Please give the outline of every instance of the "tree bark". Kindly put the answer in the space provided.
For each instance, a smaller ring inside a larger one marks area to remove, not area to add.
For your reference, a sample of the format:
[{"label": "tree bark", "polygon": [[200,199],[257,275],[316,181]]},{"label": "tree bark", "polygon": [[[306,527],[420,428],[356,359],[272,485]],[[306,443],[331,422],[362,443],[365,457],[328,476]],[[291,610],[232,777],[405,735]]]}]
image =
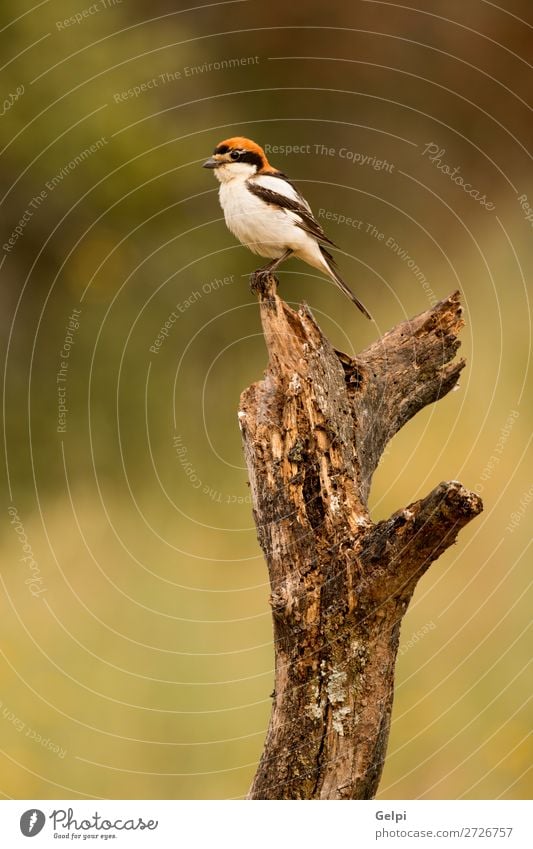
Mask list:
[{"label": "tree bark", "polygon": [[452,362],[459,345],[457,334],[463,323],[458,293],[398,326],[353,359],[333,349],[304,304],[296,313],[276,295],[276,279],[270,276],[258,291],[262,323],[270,360],[263,380],[243,391],[239,415],[259,541],[269,568],[275,644],[275,687],[271,717],[264,750],[249,796],[253,799],[369,799],[375,795],[382,772],[389,733],[395,666],[401,621],[420,577],[443,551],[454,542],[460,529],[483,509],[480,498],[455,481],[440,483],[430,494],[375,525],[370,519],[367,503],[372,476],[388,441],[418,410],[446,395],[456,384],[465,361]]}]

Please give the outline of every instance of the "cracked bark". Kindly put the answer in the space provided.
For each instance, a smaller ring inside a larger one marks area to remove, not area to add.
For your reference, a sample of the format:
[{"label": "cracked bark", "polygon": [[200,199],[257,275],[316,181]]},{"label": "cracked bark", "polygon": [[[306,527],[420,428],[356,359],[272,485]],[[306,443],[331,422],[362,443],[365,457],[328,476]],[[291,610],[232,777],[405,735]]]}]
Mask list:
[{"label": "cracked bark", "polygon": [[258,291],[262,323],[270,361],[263,380],[243,391],[239,415],[258,536],[269,570],[275,646],[275,687],[272,712],[263,754],[248,797],[254,799],[368,799],[375,795],[383,768],[389,732],[400,624],[419,579],[441,553],[454,543],[460,529],[483,510],[480,498],[455,481],[442,482],[427,496],[374,525],[366,507],[372,476],[389,439],[420,409],[444,396],[455,386],[465,361],[453,361],[459,345],[457,335],[463,323],[458,292],[416,317],[400,324],[354,358],[334,350],[304,305],[296,313],[278,297],[273,276]]}]

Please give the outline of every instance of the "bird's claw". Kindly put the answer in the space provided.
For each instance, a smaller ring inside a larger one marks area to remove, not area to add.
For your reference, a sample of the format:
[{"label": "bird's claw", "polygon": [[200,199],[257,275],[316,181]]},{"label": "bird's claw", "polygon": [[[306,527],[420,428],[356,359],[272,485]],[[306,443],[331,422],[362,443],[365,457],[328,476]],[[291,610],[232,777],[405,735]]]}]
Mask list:
[{"label": "bird's claw", "polygon": [[272,295],[275,290],[276,279],[269,273],[271,272],[260,269],[250,274],[250,289],[252,293],[259,294],[265,296]]}]

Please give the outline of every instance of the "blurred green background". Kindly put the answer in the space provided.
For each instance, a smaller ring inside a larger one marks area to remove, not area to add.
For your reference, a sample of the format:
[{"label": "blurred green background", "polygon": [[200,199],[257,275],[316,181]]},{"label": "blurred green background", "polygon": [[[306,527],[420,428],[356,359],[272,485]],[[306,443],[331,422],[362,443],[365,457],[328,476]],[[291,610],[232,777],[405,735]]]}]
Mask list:
[{"label": "blurred green background", "polygon": [[[236,414],[241,390],[261,376],[266,363],[257,307],[246,278],[258,261],[226,232],[212,174],[198,167],[221,139],[238,134],[282,149],[270,159],[298,183],[333,240],[344,277],[373,314],[377,325],[366,322],[332,285],[307,266],[289,262],[280,273],[282,293],[293,304],[305,299],[337,347],[354,354],[399,321],[460,288],[465,306],[461,353],[468,361],[459,390],[420,414],[392,441],[375,477],[370,504],[376,521],[425,494],[443,479],[457,478],[484,497],[485,511],[422,580],[403,625],[391,739],[380,794],[382,798],[524,798],[530,795],[528,632],[531,607],[528,560],[533,494],[529,446],[531,337],[528,291],[532,262],[533,208],[531,91],[532,8],[529,0],[495,3],[430,0],[420,11],[390,2],[226,2],[183,9],[163,0],[4,2],[1,15],[1,322],[3,350],[5,508],[1,529],[2,583],[0,733],[1,792],[5,798],[229,798],[245,796],[261,751],[269,714],[273,656],[266,568],[256,541]],[[468,196],[453,176],[461,175],[477,194]]]}]

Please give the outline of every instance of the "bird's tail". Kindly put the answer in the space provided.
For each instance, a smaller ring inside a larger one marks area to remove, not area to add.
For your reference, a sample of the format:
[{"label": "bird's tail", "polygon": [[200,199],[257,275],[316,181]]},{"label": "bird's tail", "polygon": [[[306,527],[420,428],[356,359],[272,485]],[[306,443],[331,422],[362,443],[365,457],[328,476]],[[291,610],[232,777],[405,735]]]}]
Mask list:
[{"label": "bird's tail", "polygon": [[372,320],[372,317],[364,306],[356,297],[352,291],[342,279],[338,273],[335,266],[335,261],[332,255],[321,244],[319,247],[328,271],[332,279],[338,287],[358,308],[368,319]]}]

